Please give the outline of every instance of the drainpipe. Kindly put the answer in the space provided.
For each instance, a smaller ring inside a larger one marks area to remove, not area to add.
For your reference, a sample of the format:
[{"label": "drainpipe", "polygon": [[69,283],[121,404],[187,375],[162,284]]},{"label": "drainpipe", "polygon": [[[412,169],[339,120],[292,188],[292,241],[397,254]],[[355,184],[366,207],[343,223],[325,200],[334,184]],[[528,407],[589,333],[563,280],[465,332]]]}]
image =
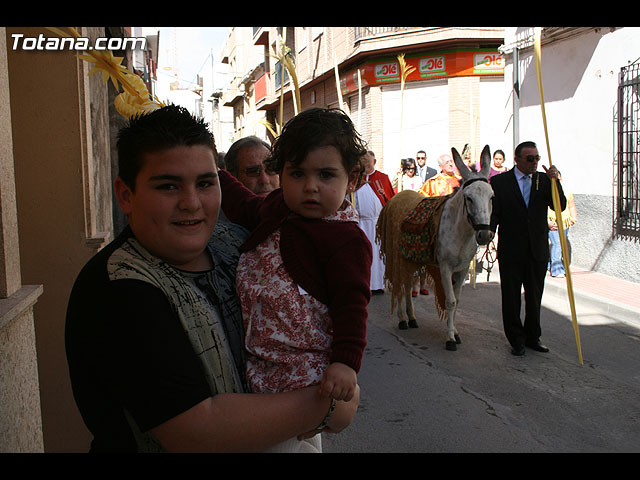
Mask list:
[{"label": "drainpipe", "polygon": [[517,46],[512,50],[513,71],[512,75],[513,79],[513,150],[519,143],[519,119],[520,97],[519,72],[519,50]]}]

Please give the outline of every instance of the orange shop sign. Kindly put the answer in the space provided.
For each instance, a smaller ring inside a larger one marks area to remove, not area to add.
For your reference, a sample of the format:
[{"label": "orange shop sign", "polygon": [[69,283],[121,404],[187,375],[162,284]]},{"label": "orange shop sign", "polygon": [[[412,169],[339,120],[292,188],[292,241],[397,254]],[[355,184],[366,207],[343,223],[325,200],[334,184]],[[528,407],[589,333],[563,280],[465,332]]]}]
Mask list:
[{"label": "orange shop sign", "polygon": [[[432,52],[405,57],[406,65],[415,67],[414,71],[407,77],[406,82],[429,79],[456,76],[483,75],[504,75],[504,57],[495,50],[482,50],[480,51],[453,51],[437,53]],[[376,85],[400,82],[400,67],[396,56],[367,63],[360,67],[361,80],[362,86],[369,85]],[[340,77],[340,84],[343,94],[358,90],[357,70],[353,70]]]}]

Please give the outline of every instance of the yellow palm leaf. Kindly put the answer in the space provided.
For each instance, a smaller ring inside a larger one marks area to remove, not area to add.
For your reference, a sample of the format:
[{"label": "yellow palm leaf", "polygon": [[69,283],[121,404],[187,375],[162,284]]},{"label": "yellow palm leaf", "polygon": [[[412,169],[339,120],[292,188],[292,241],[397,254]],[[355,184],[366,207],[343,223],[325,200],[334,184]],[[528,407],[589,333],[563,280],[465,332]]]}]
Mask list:
[{"label": "yellow palm leaf", "polygon": [[[128,83],[124,78],[129,72],[121,63],[125,57],[114,57],[111,51],[92,51],[87,55],[78,55],[79,58],[95,65],[89,72],[90,75],[96,73],[101,73],[105,84],[110,78],[116,90],[119,90],[119,83],[122,84],[123,88],[127,89]],[[133,93],[134,90],[129,93]]]},{"label": "yellow palm leaf", "polygon": [[[137,114],[149,112],[166,105],[155,97],[151,98],[147,88],[142,79],[137,75],[128,71],[122,64],[124,57],[115,57],[110,50],[89,50],[84,54],[79,54],[78,58],[92,64],[89,74],[101,73],[103,81],[106,83],[111,80],[117,92],[121,86],[124,91],[117,96],[114,102],[115,107],[120,114],[127,118]],[[50,31],[62,37],[81,37],[75,28],[69,27],[62,28],[54,27],[45,27]]]},{"label": "yellow palm leaf", "polygon": [[[570,266],[568,261],[569,257],[568,244],[563,229],[559,228],[558,230],[563,256],[563,263],[565,267],[565,275],[574,332],[578,353],[579,363],[583,366],[583,361],[579,329],[577,318]],[[542,118],[547,148],[547,152],[549,156],[549,167],[552,167],[551,152],[549,141],[549,134],[547,126],[544,96],[541,67],[541,28],[537,27],[534,31],[534,56],[539,93]],[[562,211],[556,177],[551,179],[552,193],[552,201],[556,215],[558,219],[562,218]]]},{"label": "yellow palm leaf", "polygon": [[276,138],[279,136],[275,130],[271,123],[264,119],[260,119],[259,122],[260,123],[264,125],[267,128],[274,138]]},{"label": "yellow palm leaf", "polygon": [[[293,83],[294,103],[296,114],[301,111],[301,101],[300,92],[297,75],[290,48],[289,49],[281,39],[280,44],[280,51],[278,51],[274,48],[272,56],[277,59],[288,72]],[[281,98],[285,87],[281,84]]]},{"label": "yellow palm leaf", "polygon": [[407,78],[412,72],[416,70],[416,67],[412,66],[409,66],[408,67],[404,57],[405,55],[404,53],[397,56],[400,67],[401,83],[401,89],[403,88]]},{"label": "yellow palm leaf", "polygon": [[72,27],[66,27],[70,30],[70,34],[61,29],[56,27],[45,27],[45,28],[62,37],[68,37],[75,36],[76,38],[80,36],[78,32]]},{"label": "yellow palm leaf", "polygon": [[404,53],[397,56],[397,57],[400,68],[400,75],[401,83],[400,94],[401,98],[400,103],[400,147],[402,150],[403,140],[403,121],[404,99],[404,92],[405,82],[409,74],[416,70],[416,68],[412,66],[408,67],[406,62],[404,58]]}]

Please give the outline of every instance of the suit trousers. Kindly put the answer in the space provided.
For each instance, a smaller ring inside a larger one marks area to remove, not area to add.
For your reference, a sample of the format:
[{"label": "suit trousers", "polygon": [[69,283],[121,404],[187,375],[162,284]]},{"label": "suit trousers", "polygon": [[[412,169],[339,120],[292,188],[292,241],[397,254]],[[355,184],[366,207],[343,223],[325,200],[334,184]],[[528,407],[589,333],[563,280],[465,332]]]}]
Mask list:
[{"label": "suit trousers", "polygon": [[[521,346],[528,342],[536,343],[541,335],[540,318],[541,303],[548,261],[537,261],[530,257],[522,259],[499,262],[500,281],[501,287],[503,324],[506,337],[512,346]],[[524,287],[525,311],[524,325],[521,320],[521,295],[522,287]]]}]

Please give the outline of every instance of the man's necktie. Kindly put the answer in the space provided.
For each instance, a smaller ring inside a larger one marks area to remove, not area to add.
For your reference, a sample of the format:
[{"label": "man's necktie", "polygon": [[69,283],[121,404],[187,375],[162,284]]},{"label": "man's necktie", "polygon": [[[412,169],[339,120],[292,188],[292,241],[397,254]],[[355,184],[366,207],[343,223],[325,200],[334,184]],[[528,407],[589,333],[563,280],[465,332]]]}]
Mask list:
[{"label": "man's necktie", "polygon": [[523,192],[523,197],[525,201],[525,203],[528,207],[530,195],[531,181],[531,177],[527,175],[522,177],[523,185],[522,194]]}]

